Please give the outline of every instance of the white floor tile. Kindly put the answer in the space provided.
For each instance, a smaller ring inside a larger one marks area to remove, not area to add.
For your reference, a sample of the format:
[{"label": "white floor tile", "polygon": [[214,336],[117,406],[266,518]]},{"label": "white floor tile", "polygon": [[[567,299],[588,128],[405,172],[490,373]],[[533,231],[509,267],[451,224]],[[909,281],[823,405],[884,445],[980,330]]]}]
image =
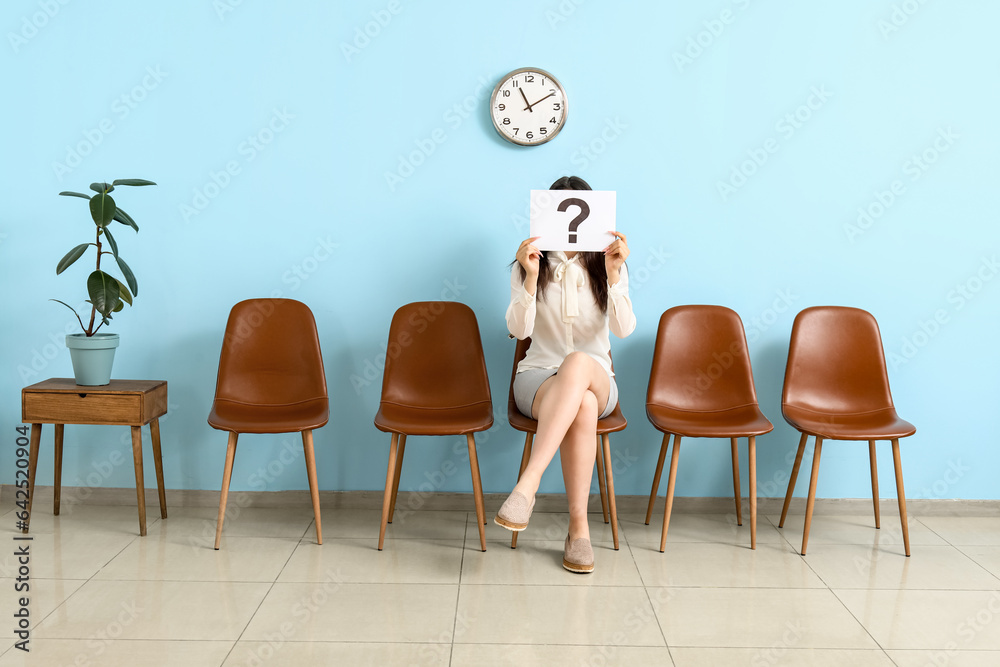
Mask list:
[{"label": "white floor tile", "polygon": [[278,637],[296,641],[418,642],[425,643],[452,642],[458,587],[454,585],[404,584],[363,584],[345,583],[332,579],[322,584],[310,583],[275,583],[241,638],[246,641],[263,641]]},{"label": "white floor tile", "polygon": [[237,640],[271,585],[266,583],[146,581],[104,581],[90,580],[40,624],[34,632],[36,639],[57,638],[83,639],[104,636],[126,639],[185,640]]},{"label": "white floor tile", "polygon": [[679,542],[668,543],[664,553],[658,552],[658,545],[630,544],[630,548],[645,586],[807,588],[822,588],[824,584],[798,554],[788,550],[784,544],[772,543],[758,543],[756,550],[751,550],[748,545]]},{"label": "white floor tile", "polygon": [[451,643],[377,643],[302,641],[276,639],[268,642],[240,641],[222,667],[272,667],[324,665],[341,665],[355,667],[383,667],[393,665],[417,665],[429,667],[448,667],[451,650]]},{"label": "white floor tile", "polygon": [[325,539],[323,546],[303,539],[276,580],[282,583],[327,581],[333,576],[346,583],[403,583],[458,584],[462,567],[463,541],[438,539],[386,539],[383,551],[377,551],[377,542],[370,539]]},{"label": "white floor tile", "polygon": [[587,666],[594,665],[627,665],[631,667],[670,667],[675,664],[671,661],[670,652],[666,647],[641,647],[617,645],[597,646],[545,646],[523,645],[467,644],[455,644],[451,667],[505,667],[511,665],[522,667],[549,667],[557,665]]},{"label": "white floor tile", "polygon": [[467,620],[465,632],[456,631],[455,643],[489,643],[664,646],[664,641],[645,590],[640,587],[582,586],[560,586],[462,585],[458,609],[458,621]]},{"label": "white floor tile", "polygon": [[594,544],[595,570],[590,574],[569,573],[562,565],[565,543],[561,541],[548,542],[544,541],[526,540],[519,541],[516,549],[510,549],[508,545],[498,545],[484,554],[478,551],[478,542],[474,547],[467,544],[467,552],[462,568],[462,584],[606,586],[642,586],[642,581],[631,554],[626,545],[616,552],[610,543]]},{"label": "white floor tile", "polygon": [[1000,591],[850,590],[835,590],[834,592],[883,649],[970,650],[1000,650],[1000,622],[996,622],[1000,612]]},{"label": "white floor tile", "polygon": [[37,667],[41,665],[85,665],[105,667],[219,667],[234,645],[233,641],[166,641],[116,640],[105,637],[95,637],[86,639],[59,639],[49,638],[33,641],[31,645],[31,652],[9,651],[0,658],[0,667]]},{"label": "white floor tile", "polygon": [[678,588],[649,589],[669,646],[705,647],[864,648],[878,648],[874,641],[837,598],[828,589]]},{"label": "white floor tile", "polygon": [[742,665],[762,667],[896,667],[893,661],[882,650],[785,648],[780,646],[761,648],[690,648],[684,647],[671,649],[676,667],[713,667]]}]

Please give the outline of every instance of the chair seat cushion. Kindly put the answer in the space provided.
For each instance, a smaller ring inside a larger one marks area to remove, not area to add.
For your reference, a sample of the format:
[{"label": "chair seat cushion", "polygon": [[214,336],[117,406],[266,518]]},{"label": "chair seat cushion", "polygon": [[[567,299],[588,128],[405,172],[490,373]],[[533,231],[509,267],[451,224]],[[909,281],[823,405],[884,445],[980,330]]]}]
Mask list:
[{"label": "chair seat cushion", "polygon": [[782,413],[788,423],[803,433],[830,439],[843,440],[872,440],[902,438],[913,434],[917,431],[912,424],[898,417],[894,407],[858,413],[826,413],[789,405],[782,405]]},{"label": "chair seat cushion", "polygon": [[493,423],[492,403],[488,400],[467,405],[443,408],[433,408],[417,407],[382,401],[374,421],[377,428],[385,432],[395,432],[410,435],[459,435],[482,431],[491,427]]},{"label": "chair seat cushion", "polygon": [[329,403],[327,398],[318,398],[286,405],[264,405],[238,402],[222,399],[215,400],[207,422],[216,429],[240,433],[278,433],[299,432],[319,428],[329,421]]},{"label": "chair seat cushion", "polygon": [[652,424],[661,431],[689,437],[729,438],[761,435],[773,431],[773,426],[761,412],[755,403],[722,410],[706,411],[683,410],[655,404],[647,404],[646,409],[647,415]]}]

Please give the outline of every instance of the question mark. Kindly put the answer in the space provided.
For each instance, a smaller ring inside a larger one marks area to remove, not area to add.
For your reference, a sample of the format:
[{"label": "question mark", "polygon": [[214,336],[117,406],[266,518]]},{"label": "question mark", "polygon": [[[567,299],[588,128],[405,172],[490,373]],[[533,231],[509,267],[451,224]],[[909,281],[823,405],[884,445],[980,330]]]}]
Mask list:
[{"label": "question mark", "polygon": [[577,243],[577,228],[590,216],[590,208],[588,204],[585,200],[577,198],[569,198],[560,203],[557,209],[560,212],[565,212],[571,206],[576,206],[580,209],[580,213],[569,223],[569,229],[568,243]]}]

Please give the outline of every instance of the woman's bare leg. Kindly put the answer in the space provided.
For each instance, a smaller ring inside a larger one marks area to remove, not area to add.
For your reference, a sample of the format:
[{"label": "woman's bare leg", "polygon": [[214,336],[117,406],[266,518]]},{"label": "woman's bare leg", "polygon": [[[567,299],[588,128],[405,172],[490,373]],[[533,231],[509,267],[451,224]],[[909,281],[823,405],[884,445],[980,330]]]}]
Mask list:
[{"label": "woman's bare leg", "polygon": [[[610,389],[610,380],[607,373],[597,361],[584,353],[574,352],[567,356],[561,365],[557,374],[543,382],[536,394],[532,407],[532,415],[539,423],[528,465],[514,489],[530,499],[537,491],[541,477],[581,412],[585,395],[591,394],[599,406],[606,405]],[[596,447],[596,436],[592,430],[590,436]],[[591,452],[591,462],[597,454]]]},{"label": "woman's bare leg", "polygon": [[580,409],[560,447],[560,455],[570,514],[569,536],[571,541],[578,538],[590,538],[587,512],[592,478],[597,450],[596,426],[599,412],[597,399],[592,392],[586,391]]}]

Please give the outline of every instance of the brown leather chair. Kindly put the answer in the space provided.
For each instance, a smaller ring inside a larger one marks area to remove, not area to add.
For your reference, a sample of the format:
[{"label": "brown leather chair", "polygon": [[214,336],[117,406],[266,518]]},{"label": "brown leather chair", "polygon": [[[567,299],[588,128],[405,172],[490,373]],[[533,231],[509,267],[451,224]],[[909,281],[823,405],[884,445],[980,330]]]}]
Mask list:
[{"label": "brown leather chair", "polygon": [[802,433],[778,526],[783,528],[808,436],[815,436],[815,447],[806,510],[801,554],[805,556],[813,510],[823,439],[868,441],[875,520],[875,526],[879,529],[879,502],[875,444],[876,440],[890,440],[892,444],[899,510],[906,556],[910,556],[905,500],[898,439],[915,433],[916,427],[898,417],[892,401],[880,333],[876,320],[870,313],[856,308],[827,306],[806,308],[794,319],[782,397],[782,412],[786,421]]},{"label": "brown leather chair", "polygon": [[761,412],[758,406],[743,325],[737,313],[725,307],[706,305],[688,305],[671,308],[662,314],[659,324],[647,394],[646,413],[653,425],[664,434],[652,485],[645,523],[649,523],[671,434],[674,440],[669,473],[660,549],[664,551],[674,495],[681,437],[729,438],[731,443],[734,493],[738,525],[742,525],[740,482],[737,444],[740,437],[748,437],[749,480],[750,488],[751,550],[756,548],[756,468],[755,437],[770,432],[774,427]]},{"label": "brown leather chair", "polygon": [[[609,434],[626,428],[627,422],[620,409],[620,405],[616,405],[614,411],[605,418],[598,420],[596,434],[601,444],[597,449],[596,462],[604,523],[609,523],[609,513],[615,551],[619,549],[618,524],[615,499]],[[513,384],[518,365],[525,357],[531,342],[531,337],[518,341],[515,350],[508,401],[508,420],[513,428],[526,433],[525,441],[518,478],[522,475],[529,461],[534,436],[539,422],[522,414],[516,405],[513,390]],[[512,532],[511,549],[516,548],[518,532]]]},{"label": "brown leather chair", "polygon": [[238,436],[242,433],[276,433],[301,432],[316,527],[317,544],[322,544],[319,495],[316,473],[312,431],[325,425],[329,418],[328,394],[318,335],[314,318],[309,308],[302,303],[291,299],[251,299],[240,302],[233,307],[228,320],[220,358],[216,393],[208,421],[213,428],[230,432],[220,501],[215,548],[219,549]]},{"label": "brown leather chair", "polygon": [[491,395],[477,320],[471,308],[461,303],[439,301],[412,303],[399,308],[391,320],[380,406],[374,422],[378,430],[391,433],[391,439],[378,548],[382,551],[387,524],[391,522],[396,502],[407,435],[466,435],[481,546],[485,552],[485,513],[474,433],[489,429],[493,423]]}]

